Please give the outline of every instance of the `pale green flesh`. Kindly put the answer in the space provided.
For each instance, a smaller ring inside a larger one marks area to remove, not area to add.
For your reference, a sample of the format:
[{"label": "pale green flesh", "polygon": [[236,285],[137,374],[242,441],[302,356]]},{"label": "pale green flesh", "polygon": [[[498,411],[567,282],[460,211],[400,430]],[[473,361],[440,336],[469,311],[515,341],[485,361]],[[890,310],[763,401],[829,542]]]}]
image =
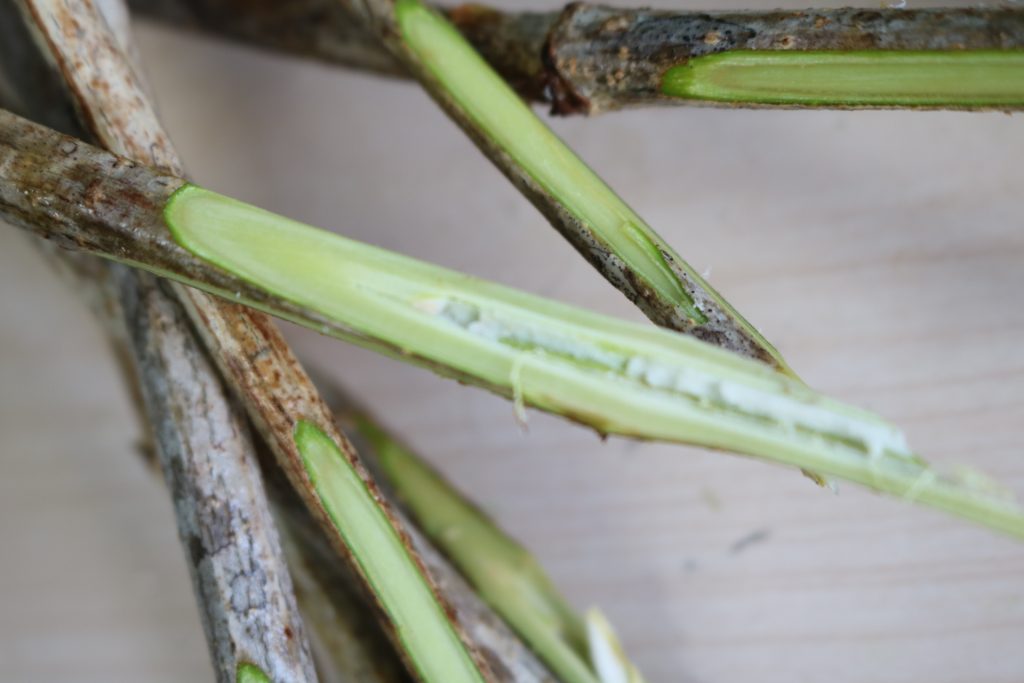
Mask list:
[{"label": "pale green flesh", "polygon": [[405,354],[442,372],[495,389],[547,411],[572,417],[603,432],[703,445],[754,455],[858,482],[876,489],[907,496],[1023,536],[1024,517],[1017,505],[946,477],[933,477],[905,446],[900,433],[876,416],[830,400],[776,371],[689,337],[592,313],[411,259],[296,222],[194,186],[187,186],[173,195],[164,212],[176,241],[199,257],[279,297],[324,316],[338,327],[320,330],[372,347]]},{"label": "pale green flesh", "polygon": [[857,106],[908,106],[991,107],[1024,105],[1024,51],[844,52],[760,51],[733,51],[691,59],[685,64],[670,68],[663,77],[662,90],[667,95],[691,99],[778,104]]},{"label": "pale green flesh", "polygon": [[732,319],[733,323],[772,355],[781,367],[787,367],[776,350],[698,274],[663,241],[624,201],[545,125],[457,31],[442,17],[416,0],[398,0],[396,12],[405,43],[445,89],[469,119],[486,132],[491,141],[498,146],[574,216],[593,231],[605,244],[666,301],[678,306],[688,317],[699,323],[707,322],[703,311],[698,310],[663,256],[663,252]]},{"label": "pale green flesh", "polygon": [[534,558],[521,546],[505,534],[419,459],[366,420],[361,420],[358,429],[372,444],[378,460],[395,492],[418,520],[423,531],[435,542],[476,589],[483,599],[516,630],[562,683],[597,683],[597,678],[588,666],[585,651],[586,634],[582,622],[563,600]]},{"label": "pale green flesh", "polygon": [[391,619],[404,648],[417,669],[420,679],[427,683],[482,683],[483,679],[447,619],[443,610],[387,518],[363,482],[331,439],[314,425],[300,420],[296,428],[295,439],[310,479],[328,514],[369,581],[377,599]]},{"label": "pale green flesh", "polygon": [[270,680],[262,670],[254,664],[244,663],[238,666],[236,679],[237,683],[271,683]]}]

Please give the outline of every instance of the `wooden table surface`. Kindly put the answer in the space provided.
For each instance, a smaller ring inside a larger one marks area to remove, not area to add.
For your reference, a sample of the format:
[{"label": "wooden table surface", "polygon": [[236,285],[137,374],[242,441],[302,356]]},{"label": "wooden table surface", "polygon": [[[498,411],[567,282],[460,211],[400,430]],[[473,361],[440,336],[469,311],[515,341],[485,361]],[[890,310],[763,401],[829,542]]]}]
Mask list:
[{"label": "wooden table surface", "polygon": [[[832,496],[789,469],[701,450],[609,439],[535,412],[522,433],[508,402],[332,340],[290,328],[295,347],[359,396],[533,550],[576,606],[598,605],[608,613],[651,683],[700,683],[828,681],[832,683],[1021,683],[1024,679],[1024,545],[946,516],[844,485]],[[552,122],[559,133],[775,343],[809,384],[880,413],[903,427],[919,452],[943,464],[980,467],[1024,495],[1024,118],[999,114],[875,112],[767,112],[667,109]],[[53,277],[22,234],[3,228],[0,247],[0,681],[209,681],[209,665],[166,495],[132,453],[139,431],[99,330],[73,293]],[[313,224],[529,290],[632,319],[639,319],[415,88],[144,26],[138,38],[168,126],[196,178],[211,187]]]}]

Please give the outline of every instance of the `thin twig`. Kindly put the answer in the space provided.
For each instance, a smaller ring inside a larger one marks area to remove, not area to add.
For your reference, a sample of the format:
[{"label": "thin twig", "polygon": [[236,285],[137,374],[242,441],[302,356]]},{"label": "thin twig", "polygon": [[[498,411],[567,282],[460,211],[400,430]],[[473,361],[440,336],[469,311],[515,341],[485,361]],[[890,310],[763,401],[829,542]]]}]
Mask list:
[{"label": "thin twig", "polygon": [[[333,539],[336,550],[350,561],[368,587],[372,586],[329,518],[310,481],[293,436],[299,419],[310,421],[326,432],[343,450],[363,477],[366,486],[373,484],[358,465],[358,457],[335,428],[330,415],[275,325],[264,314],[211,297],[194,289],[175,284],[175,293],[191,316],[219,368],[239,396],[261,434],[324,529]],[[134,71],[114,45],[107,44],[90,51],[87,58],[72,61],[69,54],[59,60],[62,70],[69,78],[77,101],[89,100],[98,103],[94,108],[82,107],[84,111],[103,112],[91,120],[102,138],[117,140],[129,154],[181,173],[181,165]],[[48,17],[36,16],[42,30],[85,10],[86,2],[77,5],[58,3]],[[110,78],[113,72],[121,87],[99,91],[93,87],[94,78]],[[475,649],[464,636],[464,644],[471,653]],[[400,645],[398,634],[392,632],[396,645]],[[461,635],[458,624],[452,626]]]},{"label": "thin twig", "polygon": [[293,591],[292,584],[265,496],[246,422],[233,402],[226,400],[226,391],[212,363],[190,334],[188,318],[178,303],[152,277],[123,279],[125,321],[137,356],[149,417],[157,427],[157,449],[167,483],[174,497],[178,528],[192,574],[219,681],[233,681],[241,664],[256,665],[274,681],[317,681]]},{"label": "thin twig", "polygon": [[[573,2],[564,9],[548,12],[506,12],[479,5],[466,5],[445,11],[448,17],[494,68],[527,100],[549,103],[557,114],[593,114],[622,108],[655,105],[691,105],[703,102],[664,95],[662,85],[665,72],[696,57],[740,51],[814,51],[843,52],[853,50],[914,51],[1011,50],[1024,48],[1024,10],[1012,7],[928,9],[877,9],[849,8],[797,11],[746,12],[635,10]],[[406,76],[406,69],[335,0],[292,0],[286,3],[257,2],[253,0],[130,0],[132,7],[143,16],[288,53],[395,76]],[[717,103],[754,106],[751,102]]]}]

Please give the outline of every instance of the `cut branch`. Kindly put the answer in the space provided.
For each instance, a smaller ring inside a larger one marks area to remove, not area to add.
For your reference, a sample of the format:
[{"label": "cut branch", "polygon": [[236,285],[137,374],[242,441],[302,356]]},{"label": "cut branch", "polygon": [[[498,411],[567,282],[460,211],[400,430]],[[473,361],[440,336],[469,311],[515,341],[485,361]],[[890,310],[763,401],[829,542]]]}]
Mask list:
[{"label": "cut branch", "polygon": [[[450,560],[481,597],[513,627],[563,683],[597,683],[602,680],[590,659],[585,623],[561,596],[534,556],[506,533],[424,461],[392,436],[336,384],[326,387],[325,395],[345,432],[361,452],[382,485],[416,521],[418,526]],[[629,680],[641,683],[638,674]],[[636,670],[626,660],[626,668]]]},{"label": "cut branch", "polygon": [[[876,416],[827,399],[788,376],[686,336],[602,316],[472,278],[306,226],[127,161],[5,113],[0,113],[0,216],[63,244],[137,265],[308,326],[492,390],[514,400],[588,424],[601,432],[702,445],[756,456],[831,475],[937,507],[1012,534],[1024,536],[1024,510],[976,478],[939,474],[912,452],[899,431]],[[341,455],[318,427],[299,422],[296,441],[305,467],[336,473]],[[317,491],[331,482],[311,473]],[[337,518],[339,497],[332,497],[330,514]]]},{"label": "cut branch", "polygon": [[[823,52],[840,54],[855,51],[963,53],[974,51],[1015,51],[1024,49],[1024,9],[1009,7],[932,9],[839,9],[756,12],[686,12],[626,9],[575,2],[558,12],[504,12],[478,5],[466,5],[445,11],[448,17],[491,65],[527,100],[550,103],[555,114],[591,114],[628,107],[655,105],[717,104],[742,106],[994,108],[1022,108],[1024,99],[1018,82],[1013,100],[993,96],[970,102],[956,88],[972,86],[974,79],[966,76],[939,101],[850,101],[822,98],[799,101],[755,101],[735,93],[713,100],[672,89],[670,77],[666,93],[666,75],[705,57],[718,54]],[[244,0],[131,0],[132,7],[143,16],[284,52],[396,76],[408,73],[337,0],[292,0],[284,4]],[[985,72],[984,64],[975,73]]]}]

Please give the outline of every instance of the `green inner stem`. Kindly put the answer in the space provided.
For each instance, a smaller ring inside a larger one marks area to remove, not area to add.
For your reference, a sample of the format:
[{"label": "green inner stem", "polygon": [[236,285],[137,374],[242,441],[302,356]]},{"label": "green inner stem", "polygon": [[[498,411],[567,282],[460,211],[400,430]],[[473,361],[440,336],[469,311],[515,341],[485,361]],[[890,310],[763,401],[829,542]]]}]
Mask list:
[{"label": "green inner stem", "polygon": [[394,625],[395,632],[421,680],[427,683],[483,683],[483,679],[449,621],[442,607],[374,496],[332,439],[311,423],[300,421],[295,429],[295,442],[301,454],[309,477],[329,516],[355,558],[371,586],[375,597]]},{"label": "green inner stem", "polygon": [[700,100],[787,105],[836,106],[1009,107],[1024,106],[1024,51],[997,50],[963,51],[879,51],[842,52],[824,51],[732,51],[695,58],[667,70],[662,80],[662,91],[669,96]]}]

